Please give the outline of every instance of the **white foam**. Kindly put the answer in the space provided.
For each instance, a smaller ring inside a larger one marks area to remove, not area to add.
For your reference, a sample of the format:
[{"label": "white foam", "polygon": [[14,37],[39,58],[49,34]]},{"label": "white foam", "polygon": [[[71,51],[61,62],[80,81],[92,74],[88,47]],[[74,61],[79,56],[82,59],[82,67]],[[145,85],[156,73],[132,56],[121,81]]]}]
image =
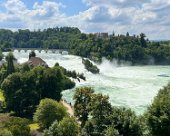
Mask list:
[{"label": "white foam", "polygon": [[[146,108],[151,102],[154,97],[157,94],[158,90],[167,84],[169,80],[169,78],[162,77],[156,76],[162,73],[170,76],[170,66],[130,66],[130,63],[127,62],[122,64],[119,66],[116,60],[110,62],[103,58],[103,62],[101,65],[97,65],[100,69],[100,74],[95,75],[87,71],[82,63],[82,58],[77,56],[71,55],[62,55],[58,53],[54,53],[48,52],[50,53],[41,52],[43,53],[36,52],[36,54],[47,62],[49,66],[53,66],[57,62],[62,66],[70,70],[75,70],[80,73],[84,73],[86,77],[87,81],[77,82],[77,87],[84,86],[90,86],[94,87],[97,93],[101,93],[109,95],[112,105],[119,106],[124,106],[132,108],[137,114],[143,113]],[[22,52],[19,53],[15,50],[14,54],[17,59],[21,63],[28,60],[28,53]],[[67,90],[63,92],[63,97],[72,103],[72,98],[74,91]]]}]

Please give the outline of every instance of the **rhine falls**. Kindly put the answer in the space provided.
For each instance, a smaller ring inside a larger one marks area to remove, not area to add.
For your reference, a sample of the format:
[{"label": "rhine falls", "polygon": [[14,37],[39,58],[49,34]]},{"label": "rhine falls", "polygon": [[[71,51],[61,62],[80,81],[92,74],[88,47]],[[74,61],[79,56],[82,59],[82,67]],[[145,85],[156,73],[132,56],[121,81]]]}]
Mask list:
[{"label": "rhine falls", "polygon": [[[121,106],[130,108],[138,114],[138,115],[144,113],[144,112],[157,94],[160,89],[167,84],[170,79],[170,66],[153,66],[155,65],[147,66],[132,66],[128,65],[118,66],[114,63],[104,60],[102,64],[96,66],[100,69],[100,74],[95,75],[87,71],[82,63],[82,58],[78,56],[70,55],[64,55],[57,53],[47,52],[43,51],[40,53],[36,50],[36,55],[46,61],[49,66],[53,66],[57,62],[62,66],[69,70],[74,70],[77,72],[82,73],[86,76],[86,81],[81,80],[79,83],[76,79],[76,87],[85,86],[89,86],[94,88],[96,93],[101,93],[110,97],[110,101],[113,106]],[[14,50],[14,55],[20,64],[28,60],[29,52],[28,50],[25,54],[24,50],[20,52]],[[73,102],[72,97],[73,99],[74,89],[72,90],[65,90],[63,93],[63,98],[69,102]],[[7,55],[7,52],[3,53]]]}]

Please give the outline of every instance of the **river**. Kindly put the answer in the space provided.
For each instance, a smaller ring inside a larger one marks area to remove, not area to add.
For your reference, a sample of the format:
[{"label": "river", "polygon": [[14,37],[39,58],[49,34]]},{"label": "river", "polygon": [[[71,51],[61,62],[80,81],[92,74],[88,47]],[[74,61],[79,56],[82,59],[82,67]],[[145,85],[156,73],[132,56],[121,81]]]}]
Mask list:
[{"label": "river", "polygon": [[[76,56],[72,55],[62,55],[58,53],[54,53],[50,52],[49,53],[41,52],[36,51],[37,56],[45,60],[50,67],[53,66],[57,62],[62,66],[69,70],[76,70],[77,72],[84,73],[85,77],[86,77],[86,81],[82,81],[80,82],[76,81],[76,87],[85,86],[89,86],[94,88],[96,93],[101,93],[110,96],[110,101],[113,106],[122,106],[130,108],[138,114],[138,115],[144,113],[144,112],[157,94],[160,89],[167,84],[170,79],[170,77],[158,76],[159,75],[165,75],[170,76],[170,66],[127,66],[129,65],[118,66],[114,63],[109,62],[105,59],[101,65],[97,65],[100,70],[100,74],[95,75],[85,70],[81,57]],[[22,63],[28,60],[29,50],[26,54],[24,51],[19,52],[14,50],[14,55],[18,60],[19,63]],[[63,98],[69,102],[73,102],[72,97],[74,93],[74,89],[72,90],[67,90],[63,92]]]}]

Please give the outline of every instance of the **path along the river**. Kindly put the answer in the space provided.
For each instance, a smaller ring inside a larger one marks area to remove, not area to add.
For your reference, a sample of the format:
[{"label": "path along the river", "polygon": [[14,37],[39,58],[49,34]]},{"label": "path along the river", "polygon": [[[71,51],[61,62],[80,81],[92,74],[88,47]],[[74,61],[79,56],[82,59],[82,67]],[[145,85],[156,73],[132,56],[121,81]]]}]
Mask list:
[{"label": "path along the river", "polygon": [[61,102],[67,110],[67,111],[70,116],[74,116],[74,111],[72,106],[70,102],[69,104],[66,100],[61,100]]}]

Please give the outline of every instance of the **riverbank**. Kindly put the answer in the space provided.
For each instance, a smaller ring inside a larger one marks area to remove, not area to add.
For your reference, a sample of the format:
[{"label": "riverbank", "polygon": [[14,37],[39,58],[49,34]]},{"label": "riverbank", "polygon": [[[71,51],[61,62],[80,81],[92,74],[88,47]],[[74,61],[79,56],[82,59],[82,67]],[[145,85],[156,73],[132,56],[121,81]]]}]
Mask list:
[{"label": "riverbank", "polygon": [[66,100],[62,99],[60,102],[62,103],[67,110],[67,111],[69,115],[70,116],[74,116],[74,110],[70,102],[69,104]]}]

